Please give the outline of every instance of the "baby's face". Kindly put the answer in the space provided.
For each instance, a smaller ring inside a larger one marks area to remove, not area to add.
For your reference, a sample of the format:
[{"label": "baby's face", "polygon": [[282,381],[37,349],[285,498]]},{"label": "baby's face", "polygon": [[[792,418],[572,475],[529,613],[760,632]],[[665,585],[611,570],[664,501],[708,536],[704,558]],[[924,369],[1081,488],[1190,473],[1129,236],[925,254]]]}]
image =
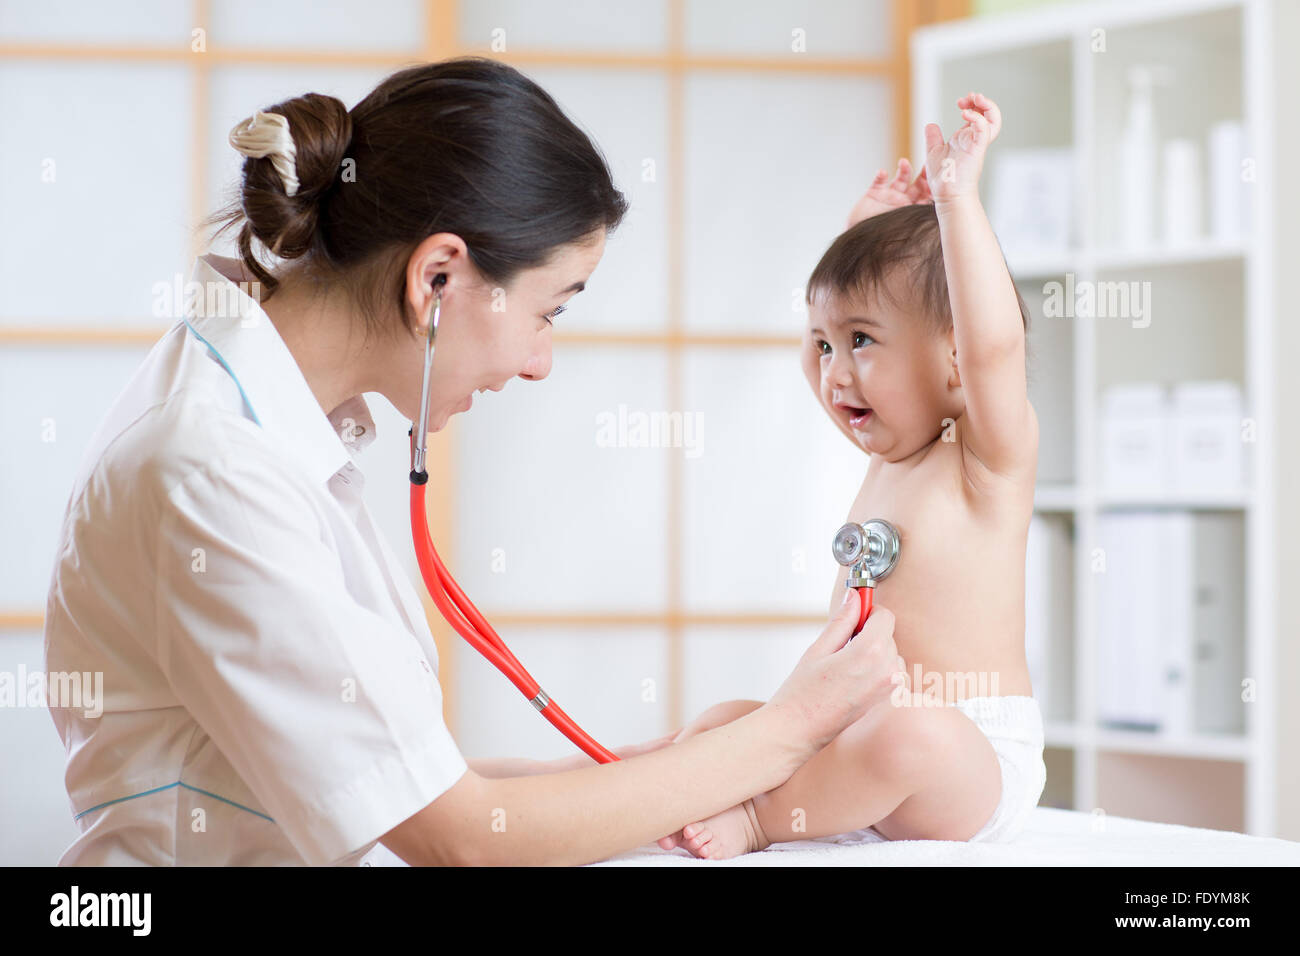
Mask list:
[{"label": "baby's face", "polygon": [[897,462],[929,444],[942,433],[947,418],[955,419],[964,410],[954,364],[952,331],[939,335],[930,330],[924,321],[908,316],[886,298],[873,295],[871,303],[822,293],[812,303],[802,345],[802,365],[828,416],[865,451]]}]

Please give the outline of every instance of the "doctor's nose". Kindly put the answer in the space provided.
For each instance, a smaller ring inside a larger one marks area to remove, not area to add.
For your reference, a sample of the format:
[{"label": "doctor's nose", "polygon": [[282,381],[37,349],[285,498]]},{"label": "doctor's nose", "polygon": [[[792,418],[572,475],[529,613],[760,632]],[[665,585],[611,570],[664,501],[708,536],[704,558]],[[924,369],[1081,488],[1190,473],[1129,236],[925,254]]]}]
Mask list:
[{"label": "doctor's nose", "polygon": [[533,354],[523,371],[519,372],[519,377],[531,381],[538,381],[547,377],[551,368],[551,348],[549,336],[545,336],[546,342]]}]

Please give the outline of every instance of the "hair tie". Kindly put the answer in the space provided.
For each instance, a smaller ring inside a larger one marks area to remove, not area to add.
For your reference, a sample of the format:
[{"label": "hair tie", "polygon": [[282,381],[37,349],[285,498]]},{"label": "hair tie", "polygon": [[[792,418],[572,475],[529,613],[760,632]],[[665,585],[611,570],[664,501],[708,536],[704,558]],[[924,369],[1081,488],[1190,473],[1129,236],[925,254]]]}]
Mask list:
[{"label": "hair tie", "polygon": [[299,183],[296,173],[296,147],[290,131],[287,117],[281,114],[257,110],[253,115],[237,124],[229,134],[230,145],[245,156],[256,158],[271,157],[275,169],[281,178],[287,195],[291,197],[298,191]]}]

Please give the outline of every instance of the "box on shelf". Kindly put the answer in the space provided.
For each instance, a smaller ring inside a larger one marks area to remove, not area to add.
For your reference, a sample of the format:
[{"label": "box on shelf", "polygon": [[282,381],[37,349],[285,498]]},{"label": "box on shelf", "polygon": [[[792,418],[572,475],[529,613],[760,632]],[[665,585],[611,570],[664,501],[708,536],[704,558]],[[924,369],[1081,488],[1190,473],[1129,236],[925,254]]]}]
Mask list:
[{"label": "box on shelf", "polygon": [[1243,487],[1245,449],[1242,438],[1243,403],[1240,386],[1230,381],[1184,382],[1173,389],[1173,440],[1174,463],[1172,471],[1175,486],[1181,490],[1233,490]]},{"label": "box on shelf", "polygon": [[1228,381],[1180,382],[1171,393],[1157,383],[1112,386],[1103,393],[1099,418],[1101,445],[1101,484],[1106,490],[1116,492],[1205,491],[1209,492],[1240,491],[1245,486],[1245,444],[1243,440],[1243,400],[1239,384]]},{"label": "box on shelf", "polygon": [[1071,214],[1072,192],[1075,181],[1073,150],[1068,148],[1009,148],[999,152],[994,162],[989,210],[991,223],[1008,260],[1058,254],[1064,256],[1071,245],[1072,218]]},{"label": "box on shelf", "polygon": [[1242,728],[1240,694],[1244,624],[1242,522],[1239,516],[1223,513],[1122,511],[1100,515],[1097,527],[1105,562],[1098,584],[1098,721],[1104,726],[1171,733],[1240,732]]},{"label": "box on shelf", "polygon": [[1143,384],[1112,386],[1104,391],[1099,419],[1099,432],[1102,446],[1101,484],[1109,490],[1130,491],[1162,491],[1169,483],[1169,414],[1164,388],[1157,383]]}]

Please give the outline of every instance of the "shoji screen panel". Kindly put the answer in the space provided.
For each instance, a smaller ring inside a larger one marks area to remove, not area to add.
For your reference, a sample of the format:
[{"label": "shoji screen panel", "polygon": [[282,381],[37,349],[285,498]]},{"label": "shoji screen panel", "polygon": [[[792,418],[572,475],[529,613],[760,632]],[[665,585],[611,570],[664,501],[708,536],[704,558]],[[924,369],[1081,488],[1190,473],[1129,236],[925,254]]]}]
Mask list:
[{"label": "shoji screen panel", "polygon": [[409,55],[413,60],[422,59],[424,53],[427,3],[423,0],[379,0],[375,2],[357,3],[350,0],[277,0],[270,4],[262,0],[208,0],[210,39],[219,46],[242,50],[309,51],[316,55],[336,53],[342,58],[377,52]]},{"label": "shoji screen panel", "polygon": [[84,453],[102,416],[148,352],[148,347],[138,345],[67,347],[7,343],[0,351],[0,407],[8,410],[3,465],[0,475],[0,613],[35,614],[44,610],[64,510]]},{"label": "shoji screen panel", "polygon": [[153,284],[188,268],[191,202],[189,164],[192,133],[193,73],[181,65],[170,63],[127,63],[90,59],[67,61],[15,59],[0,63],[0,107],[6,120],[0,126],[0,251],[0,327],[155,329],[165,324],[152,316]]},{"label": "shoji screen panel", "polygon": [[844,521],[865,473],[867,460],[826,417],[800,370],[797,349],[790,347],[759,348],[693,347],[683,357],[683,406],[700,419],[698,448],[681,451],[683,486],[681,581],[684,609],[692,613],[723,615],[747,614],[825,616],[838,569],[830,554],[830,537]]}]

